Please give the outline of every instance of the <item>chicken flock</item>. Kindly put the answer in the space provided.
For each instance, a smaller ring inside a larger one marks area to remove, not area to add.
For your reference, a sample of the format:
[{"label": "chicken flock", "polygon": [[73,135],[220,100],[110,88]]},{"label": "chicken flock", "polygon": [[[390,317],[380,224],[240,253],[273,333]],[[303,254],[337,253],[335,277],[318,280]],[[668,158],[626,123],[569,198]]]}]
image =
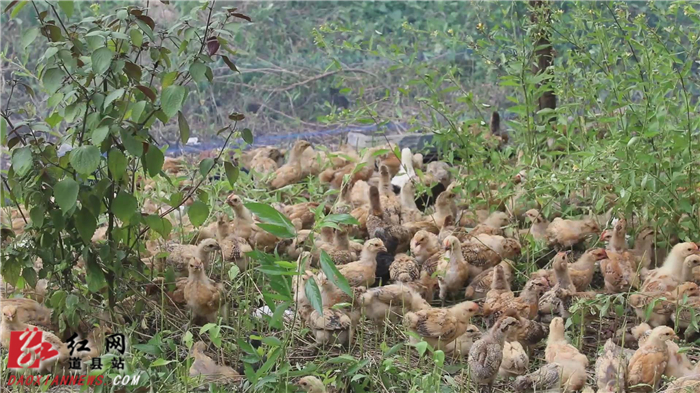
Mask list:
[{"label": "chicken flock", "polygon": [[[175,283],[166,283],[164,277],[156,278],[139,297],[160,305],[163,293],[173,309],[189,312],[192,324],[214,323],[227,312],[226,285],[211,273],[218,258],[246,273],[257,265],[250,251],[274,252],[298,262],[298,272],[291,281],[297,316],[285,322],[304,326],[319,347],[349,348],[363,320],[377,329],[388,323],[402,324],[410,345],[424,341],[432,347],[466,363],[468,385],[489,392],[497,381],[506,381],[518,392],[555,389],[560,391],[655,392],[666,379],[665,392],[700,391],[700,364],[694,366],[676,343],[678,331],[690,331],[700,306],[700,253],[695,242],[677,242],[664,258],[658,255],[654,229],[637,226],[633,248],[626,242],[631,231],[624,217],[553,218],[550,222],[524,195],[525,174],[515,176],[515,195],[493,204],[495,211],[480,210],[461,204],[462,191],[453,177],[454,168],[441,161],[424,164],[422,156],[404,148],[398,158],[391,149],[371,148],[359,154],[347,146],[334,153],[316,151],[307,141],[299,141],[290,149],[286,163],[280,149],[266,146],[244,153],[240,160],[254,183],[282,192],[310,176],[317,176],[330,198],[291,205],[274,205],[296,228],[296,238],[282,239],[266,231],[246,205],[251,200],[236,193],[222,196],[222,206],[211,224],[193,230],[191,243],[147,241],[143,262],[155,272],[175,271]],[[568,340],[565,333],[572,306],[581,299],[594,299],[600,294],[627,294],[627,305],[637,318],[635,325],[606,341],[596,359],[590,359]],[[10,331],[39,326],[62,355],[55,362],[66,362],[66,344],[52,332],[51,310],[43,304],[48,285],[44,282],[34,290],[19,292],[3,283],[1,345],[7,348]],[[218,363],[206,354],[207,344],[201,341],[192,345],[190,376],[217,383],[237,383],[242,377],[235,369]],[[518,262],[524,241],[552,250],[551,262],[529,273]],[[352,288],[348,294],[319,264],[327,255]],[[326,214],[351,216],[353,224],[317,226],[318,210]],[[298,381],[299,388],[314,393],[327,391],[322,382],[311,375]],[[307,295],[307,282],[313,279],[321,291],[322,309],[316,309]],[[186,170],[177,159],[167,159],[164,170],[175,175]],[[109,328],[84,328],[83,335],[97,341]],[[122,300],[119,309],[134,311],[135,297]],[[165,209],[149,199],[144,207],[154,213]],[[429,202],[416,195],[416,189],[428,190]],[[104,231],[97,230],[93,242],[103,241]],[[182,214],[176,218],[180,223],[188,218]]]}]

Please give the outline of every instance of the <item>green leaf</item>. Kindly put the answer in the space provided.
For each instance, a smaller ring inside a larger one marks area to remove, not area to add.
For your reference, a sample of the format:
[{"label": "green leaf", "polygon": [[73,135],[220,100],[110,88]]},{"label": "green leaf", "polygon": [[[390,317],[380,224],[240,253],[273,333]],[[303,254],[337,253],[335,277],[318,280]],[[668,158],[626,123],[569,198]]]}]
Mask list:
[{"label": "green leaf", "polygon": [[39,33],[39,29],[35,27],[30,29],[29,29],[24,32],[21,37],[21,46],[22,50],[26,50],[27,47],[32,44],[33,41],[35,40]]},{"label": "green leaf", "polygon": [[132,195],[122,190],[117,194],[116,198],[112,201],[112,205],[111,209],[113,214],[120,220],[126,223],[129,223],[130,219],[138,210],[138,202],[136,198]]},{"label": "green leaf", "polygon": [[106,47],[101,47],[93,52],[91,57],[92,61],[92,68],[96,75],[100,75],[107,71],[111,65],[113,55],[114,57],[114,52],[110,49]]},{"label": "green leaf", "polygon": [[101,126],[93,130],[91,137],[92,137],[92,141],[94,145],[100,145],[105,139],[109,133],[109,127],[107,126]]},{"label": "green leaf", "polygon": [[248,144],[253,144],[254,140],[254,138],[251,130],[247,128],[246,128],[241,131],[241,135],[244,141]]},{"label": "green leaf", "polygon": [[106,286],[107,282],[102,269],[95,258],[87,258],[86,269],[86,281],[90,292],[97,293]]},{"label": "green leaf", "polygon": [[19,2],[12,11],[10,15],[10,19],[14,19],[23,8],[27,5],[28,1],[26,0]]},{"label": "green leaf", "polygon": [[173,117],[176,114],[181,110],[187,91],[185,87],[181,86],[169,86],[163,89],[161,99],[161,107],[165,115],[169,118]]},{"label": "green leaf", "polygon": [[329,281],[335,285],[349,296],[353,296],[352,290],[346,278],[340,273],[332,260],[325,250],[321,250],[320,260],[320,264],[322,269]]},{"label": "green leaf", "polygon": [[330,222],[338,224],[355,225],[361,225],[352,215],[348,214],[332,214],[327,216],[323,220],[323,222]]},{"label": "green leaf", "polygon": [[30,218],[32,222],[32,225],[36,228],[40,228],[43,224],[45,217],[45,208],[42,206],[37,205],[30,210]]},{"label": "green leaf", "polygon": [[132,155],[136,157],[140,157],[143,153],[143,143],[135,138],[134,136],[127,131],[121,128],[120,132],[122,141],[128,152]]},{"label": "green leaf", "polygon": [[95,231],[97,227],[96,220],[94,216],[87,208],[83,207],[76,213],[75,218],[75,225],[78,232],[85,244],[89,244]]},{"label": "green leaf", "polygon": [[139,122],[142,116],[144,110],[146,106],[146,101],[139,101],[137,102],[132,104],[131,111],[131,119],[135,122]]},{"label": "green leaf", "polygon": [[[296,237],[296,231],[290,220],[280,212],[269,205],[260,203],[249,203],[245,205],[253,214],[257,215],[264,224],[258,224],[261,228],[279,237],[286,238],[291,238]],[[271,232],[276,230],[276,233]],[[266,224],[272,224],[270,225],[264,225]]]},{"label": "green leaf", "polygon": [[133,28],[129,31],[129,35],[131,39],[131,43],[135,46],[140,48],[143,43],[143,35],[141,31],[135,28]]},{"label": "green leaf", "polygon": [[229,184],[233,187],[237,180],[239,176],[239,168],[235,166],[230,162],[226,161],[224,164],[226,174]]},{"label": "green leaf", "polygon": [[178,111],[178,122],[180,133],[180,139],[183,144],[185,144],[188,142],[190,135],[190,129],[187,120],[181,111]]},{"label": "green leaf", "polygon": [[72,167],[79,173],[87,175],[93,173],[99,166],[101,158],[100,149],[93,145],[85,145],[73,149],[70,153],[70,162]]},{"label": "green leaf", "polygon": [[17,260],[9,260],[7,261],[3,261],[0,271],[2,274],[4,281],[11,285],[16,286],[22,270],[22,266],[21,261]]},{"label": "green leaf", "polygon": [[162,366],[166,365],[170,363],[174,362],[174,360],[165,360],[162,358],[158,358],[150,364],[150,368]]},{"label": "green leaf", "polygon": [[161,84],[163,89],[164,89],[172,85],[176,79],[178,74],[175,70],[172,72],[166,73],[162,75],[161,80]]},{"label": "green leaf", "polygon": [[164,162],[164,156],[162,151],[158,147],[154,145],[150,145],[148,151],[145,155],[145,162],[146,166],[149,176],[154,177],[159,174],[163,166]]},{"label": "green leaf", "polygon": [[60,8],[61,8],[68,18],[72,17],[74,8],[74,4],[73,1],[58,1],[58,4]]},{"label": "green leaf", "polygon": [[31,148],[29,146],[25,146],[20,148],[15,149],[12,153],[11,163],[16,175],[22,177],[26,175],[30,170],[33,166],[33,160]]},{"label": "green leaf", "polygon": [[125,172],[127,165],[127,158],[120,150],[116,148],[112,148],[109,152],[108,157],[108,169],[116,179],[121,179]]},{"label": "green leaf", "polygon": [[191,65],[189,69],[190,74],[195,82],[203,82],[207,81],[206,75],[205,75],[207,67],[206,65],[198,61],[194,61]]},{"label": "green leaf", "polygon": [[200,162],[199,169],[201,175],[206,177],[214,165],[215,163],[214,159],[210,158],[206,158]]},{"label": "green leaf", "polygon": [[306,282],[304,287],[306,296],[309,301],[316,311],[322,314],[323,312],[322,299],[320,290],[314,278],[315,277],[310,277]]},{"label": "green leaf", "polygon": [[45,119],[46,122],[51,128],[55,128],[63,119],[63,117],[57,112],[53,112],[49,117]]},{"label": "green leaf", "polygon": [[104,101],[103,106],[104,110],[109,110],[109,107],[112,102],[120,97],[124,94],[124,90],[125,89],[121,88],[115,90],[108,94]]},{"label": "green leaf", "polygon": [[42,79],[42,83],[48,94],[52,94],[56,92],[61,86],[63,82],[64,74],[62,70],[58,68],[50,68],[44,72]]},{"label": "green leaf", "polygon": [[165,239],[167,239],[172,229],[172,225],[170,221],[157,215],[150,215],[145,218],[146,224],[153,230],[159,234]]},{"label": "green leaf", "polygon": [[55,201],[64,214],[75,206],[79,190],[79,184],[71,178],[66,178],[58,182],[54,187],[54,197]]},{"label": "green leaf", "polygon": [[188,211],[188,215],[192,224],[196,227],[201,226],[206,220],[209,215],[209,207],[202,201],[197,200],[190,205]]}]

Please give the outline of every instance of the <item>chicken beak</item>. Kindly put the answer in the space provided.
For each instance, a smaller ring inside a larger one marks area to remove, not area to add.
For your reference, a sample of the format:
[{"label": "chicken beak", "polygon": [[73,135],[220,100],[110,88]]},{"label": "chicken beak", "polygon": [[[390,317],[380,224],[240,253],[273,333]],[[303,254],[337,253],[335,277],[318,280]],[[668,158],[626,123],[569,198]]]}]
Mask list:
[{"label": "chicken beak", "polygon": [[383,245],[379,247],[379,250],[385,252],[387,252],[387,250],[386,246]]},{"label": "chicken beak", "polygon": [[604,241],[605,239],[606,233],[607,235],[607,230],[604,230],[601,234],[599,238],[600,241]]},{"label": "chicken beak", "polygon": [[679,338],[675,333],[672,335],[672,339],[677,340],[679,340]]}]

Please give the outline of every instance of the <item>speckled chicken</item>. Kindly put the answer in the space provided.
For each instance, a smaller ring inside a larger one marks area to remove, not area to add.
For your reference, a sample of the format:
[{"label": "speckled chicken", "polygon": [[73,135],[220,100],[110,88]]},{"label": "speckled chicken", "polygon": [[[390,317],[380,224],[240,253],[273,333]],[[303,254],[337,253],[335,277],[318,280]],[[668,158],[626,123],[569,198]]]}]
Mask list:
[{"label": "speckled chicken", "polygon": [[507,258],[511,259],[519,255],[521,251],[521,246],[517,240],[496,235],[480,234],[465,241],[462,246],[462,251],[464,259],[469,265],[471,277],[475,277],[482,272],[500,263],[502,259]]},{"label": "speckled chicken", "polygon": [[189,376],[199,380],[203,383],[226,384],[241,382],[242,377],[233,368],[217,364],[214,360],[205,353],[207,346],[203,341],[198,341],[192,346],[190,353],[190,357],[195,358],[189,370]]},{"label": "speckled chicken", "polygon": [[609,240],[606,259],[601,260],[600,267],[604,278],[606,291],[609,293],[617,293],[626,292],[632,288],[638,288],[639,284],[638,263],[633,253],[627,251],[626,234],[626,220],[623,217],[616,222]]},{"label": "speckled chicken", "polygon": [[627,386],[629,392],[651,392],[656,390],[660,381],[669,359],[666,342],[678,338],[672,329],[666,326],[659,326],[654,329],[649,336],[631,358],[627,370]]},{"label": "speckled chicken", "polygon": [[279,238],[263,230],[257,226],[250,211],[243,203],[242,199],[234,193],[227,197],[226,202],[233,209],[235,216],[232,227],[235,235],[247,240],[252,248],[268,252],[272,252],[280,240]]},{"label": "speckled chicken", "polygon": [[596,381],[599,393],[620,393],[625,392],[626,380],[627,364],[631,356],[627,355],[624,350],[615,344],[612,339],[608,339],[605,344],[602,352],[598,357],[595,364],[595,371]]},{"label": "speckled chicken", "polygon": [[448,190],[444,191],[436,198],[435,207],[435,212],[431,215],[429,220],[434,222],[438,227],[443,228],[446,217],[450,216],[457,217],[457,211],[455,199],[456,199],[456,194],[452,191],[450,191],[448,186]]},{"label": "speckled chicken", "polygon": [[[692,282],[687,282],[680,285],[673,290],[665,293],[644,293],[646,292],[630,294],[628,302],[639,318],[648,322],[653,327],[661,326],[667,324],[677,307],[684,298],[684,297],[693,298],[700,296],[700,290],[696,284]],[[648,308],[653,302],[653,308],[650,313]],[[659,300],[662,296],[666,300]]]},{"label": "speckled chicken", "polygon": [[[472,279],[465,291],[465,296],[467,299],[474,300],[482,299],[491,288],[493,280],[495,267],[484,270]],[[513,279],[513,262],[508,260],[503,260],[496,266],[502,266],[504,273],[505,281],[511,283]]]},{"label": "speckled chicken", "polygon": [[576,245],[584,241],[590,236],[599,233],[599,226],[595,221],[590,219],[578,220],[569,220],[556,217],[548,226],[546,232],[546,238],[550,246],[561,249],[570,249]]},{"label": "speckled chicken", "polygon": [[369,195],[370,201],[370,210],[367,219],[366,227],[370,237],[379,237],[388,243],[387,248],[393,248],[393,252],[405,252],[409,248],[411,239],[415,232],[405,226],[398,225],[399,223],[388,217],[380,202],[380,197],[378,188],[371,186]]},{"label": "speckled chicken", "polygon": [[440,289],[439,296],[443,303],[449,297],[453,297],[464,288],[469,278],[469,266],[464,260],[461,250],[461,243],[456,237],[450,236],[444,240],[443,244],[445,252],[444,256],[438,264],[437,272],[439,289]]},{"label": "speckled chicken", "polygon": [[546,364],[533,372],[516,378],[513,385],[516,392],[528,392],[532,391],[537,392],[545,392],[560,388],[562,372],[562,366],[555,363],[549,363],[551,364]]},{"label": "speckled chicken", "polygon": [[567,259],[569,255],[565,252],[560,252],[555,255],[552,262],[554,272],[556,277],[556,284],[541,296],[538,305],[540,317],[544,321],[551,321],[552,317],[557,315],[567,318],[569,317],[569,309],[572,297],[576,292],[576,288],[570,278]]},{"label": "speckled chicken", "polygon": [[663,393],[696,393],[700,392],[700,372],[693,375],[680,378],[670,383]]},{"label": "speckled chicken", "polygon": [[469,324],[467,327],[465,332],[445,347],[445,353],[458,357],[468,357],[471,348],[474,342],[475,342],[481,338],[483,333],[476,325]]},{"label": "speckled chicken", "polygon": [[430,232],[423,230],[421,230],[415,233],[410,243],[410,248],[411,254],[419,265],[423,266],[429,258],[441,251],[440,244],[436,235]]},{"label": "speckled chicken", "polygon": [[538,314],[538,304],[539,298],[548,288],[548,284],[542,279],[534,279],[527,282],[520,294],[519,297],[515,297],[512,291],[508,290],[501,290],[496,288],[503,288],[505,280],[503,269],[498,265],[494,271],[494,279],[491,290],[487,294],[483,306],[483,314],[487,321],[487,323],[491,323],[510,310],[522,317],[528,319],[535,319]]},{"label": "speckled chicken", "polygon": [[325,251],[336,265],[344,265],[357,260],[358,256],[356,252],[350,249],[350,242],[348,236],[347,230],[343,229],[336,229],[334,232],[332,244],[323,244],[318,247],[318,254],[320,257],[320,250]]},{"label": "speckled chicken", "polygon": [[473,344],[469,352],[468,361],[471,381],[477,385],[479,392],[490,392],[497,376],[504,357],[503,351],[506,338],[518,325],[518,321],[511,317],[506,317],[498,320],[485,336],[480,339]]},{"label": "speckled chicken", "polygon": [[357,163],[351,163],[339,169],[329,168],[323,171],[319,176],[321,183],[330,183],[331,187],[335,189],[340,189],[343,183],[345,175],[349,176],[347,183],[352,185],[359,181],[368,181],[374,172],[375,153],[380,149],[378,148],[372,148],[366,150],[362,156],[361,162]]},{"label": "speckled chicken", "polygon": [[[406,313],[404,317],[404,324],[408,329],[416,334],[429,344],[436,349],[444,349],[447,345],[465,332],[469,323],[470,318],[476,314],[479,310],[479,306],[474,302],[466,301],[448,308],[434,308],[413,312]],[[412,343],[416,338],[411,337]]]},{"label": "speckled chicken", "polygon": [[398,316],[403,316],[406,312],[413,311],[417,311],[429,309],[430,305],[426,302],[414,288],[407,284],[399,283],[372,288],[359,297],[359,302],[367,317],[375,322],[382,322],[386,319],[396,321]]},{"label": "speckled chicken", "polygon": [[213,255],[216,251],[220,250],[220,246],[215,239],[204,239],[197,245],[170,243],[166,244],[166,251],[170,253],[164,258],[157,258],[158,269],[162,271],[168,266],[172,266],[178,276],[187,276],[189,261],[194,258],[198,258],[203,262],[206,269]]},{"label": "speckled chicken", "polygon": [[303,174],[301,161],[303,152],[311,145],[310,142],[303,140],[298,140],[291,149],[288,161],[287,163],[275,171],[272,179],[269,183],[269,185],[272,190],[276,190],[291,184],[299,182],[302,178]]},{"label": "speckled chicken", "polygon": [[338,344],[347,347],[350,343],[351,339],[351,320],[349,316],[339,310],[328,308],[324,308],[322,314],[315,310],[312,311],[306,321],[307,326],[311,331],[317,343],[322,346],[333,345]]},{"label": "speckled chicken", "polygon": [[195,322],[200,323],[210,323],[215,322],[219,310],[223,302],[223,286],[214,282],[206,276],[203,263],[198,259],[190,259],[189,268],[189,275],[186,283],[184,287],[184,297],[187,305],[192,312]]},{"label": "speckled chicken", "polygon": [[420,275],[420,266],[414,258],[405,254],[397,254],[389,268],[390,279],[395,282],[402,282],[406,283],[413,282],[419,279]]},{"label": "speckled chicken", "polygon": [[566,391],[576,391],[581,389],[585,385],[586,379],[586,368],[589,362],[586,356],[580,353],[578,349],[567,342],[564,332],[565,332],[564,319],[557,317],[550,322],[550,330],[545,351],[545,361],[548,363],[554,363],[561,366],[561,387]]}]

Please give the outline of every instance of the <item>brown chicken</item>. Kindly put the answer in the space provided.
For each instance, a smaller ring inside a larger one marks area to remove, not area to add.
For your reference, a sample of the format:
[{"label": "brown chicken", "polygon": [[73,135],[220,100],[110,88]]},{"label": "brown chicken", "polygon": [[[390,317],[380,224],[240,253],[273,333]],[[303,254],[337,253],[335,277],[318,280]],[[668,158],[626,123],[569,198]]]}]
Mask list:
[{"label": "brown chicken", "polygon": [[494,211],[496,212],[491,213],[487,219],[482,223],[478,225],[469,232],[469,235],[476,236],[482,233],[493,235],[503,235],[502,227],[508,225],[509,221],[509,217],[507,213],[499,211]]},{"label": "brown chicken", "polygon": [[231,232],[231,228],[227,222],[224,214],[220,214],[217,223],[217,233],[218,245],[221,250],[224,262],[234,262],[242,272],[247,269],[249,263],[249,259],[246,253],[251,252],[252,248],[247,240]]},{"label": "brown chicken", "polygon": [[693,375],[680,378],[670,383],[666,389],[662,393],[696,393],[700,392],[700,372]]},{"label": "brown chicken", "polygon": [[[315,211],[321,203],[316,202],[306,202],[293,205],[284,205],[280,211],[292,221],[299,218],[301,225],[301,229],[311,229],[315,222]],[[323,210],[326,215],[330,212],[327,206]]]},{"label": "brown chicken", "polygon": [[256,225],[251,212],[243,203],[240,197],[234,194],[227,196],[226,203],[233,208],[235,215],[233,222],[233,233],[238,236],[247,240],[251,247],[266,252],[272,252],[280,240],[279,238],[263,230]]},{"label": "brown chicken", "polygon": [[370,289],[359,298],[359,302],[363,309],[366,316],[375,322],[380,323],[387,319],[394,321],[399,317],[410,311],[417,311],[429,309],[430,305],[411,286],[401,283],[377,287]]},{"label": "brown chicken", "polygon": [[347,348],[351,341],[351,321],[350,317],[341,311],[329,308],[324,308],[322,315],[314,309],[306,320],[306,324],[312,332],[317,343],[322,346],[333,345],[338,344]]},{"label": "brown chicken", "polygon": [[542,241],[546,240],[547,232],[547,228],[550,224],[538,210],[534,209],[531,209],[527,211],[526,210],[525,215],[531,223],[530,229],[525,229],[520,232],[522,236],[531,235],[535,241]]},{"label": "brown chicken", "polygon": [[485,336],[480,339],[473,344],[469,352],[468,360],[471,382],[475,383],[478,387],[478,392],[490,392],[493,384],[497,376],[504,357],[503,351],[506,338],[518,327],[519,323],[515,318],[509,317],[505,317],[497,321]]},{"label": "brown chicken", "polygon": [[538,307],[540,316],[543,321],[550,321],[556,315],[561,316],[565,318],[569,317],[569,309],[572,297],[576,292],[576,288],[571,279],[569,273],[568,254],[565,252],[560,252],[555,255],[552,264],[556,279],[556,284],[549,290],[543,294],[539,301]]},{"label": "brown chicken", "polygon": [[586,356],[580,353],[578,349],[567,342],[564,332],[565,330],[564,319],[557,317],[550,322],[550,330],[545,351],[545,362],[552,364],[558,364],[561,368],[561,387],[566,391],[577,391],[583,388],[587,379],[586,370],[589,362]]},{"label": "brown chicken", "polygon": [[461,249],[461,243],[455,236],[449,236],[443,243],[445,252],[444,257],[439,263],[437,268],[438,284],[440,289],[439,296],[443,303],[448,297],[453,297],[464,288],[469,278],[469,266],[464,260]]},{"label": "brown chicken", "polygon": [[430,221],[433,221],[439,228],[443,227],[446,217],[451,216],[456,219],[457,215],[457,211],[456,204],[455,200],[457,195],[453,191],[446,190],[439,195],[436,199],[435,206],[435,211],[430,217]]},{"label": "brown chicken", "polygon": [[477,326],[471,324],[467,326],[465,333],[456,338],[456,339],[445,347],[445,354],[451,354],[458,357],[468,357],[470,349],[475,342],[481,338],[483,333],[481,331]]},{"label": "brown chicken", "polygon": [[298,381],[297,384],[304,392],[311,393],[326,393],[327,391],[322,381],[317,378],[313,376],[305,376]]},{"label": "brown chicken", "polygon": [[344,181],[344,176],[349,175],[348,184],[354,184],[361,180],[366,182],[373,175],[374,171],[375,153],[380,149],[376,148],[372,148],[366,150],[362,157],[362,160],[359,164],[351,163],[339,169],[328,168],[322,172],[319,176],[321,183],[330,183],[331,187],[335,189],[340,189]]},{"label": "brown chicken", "polygon": [[456,226],[454,218],[450,215],[445,218],[443,227],[439,230],[438,239],[441,242],[449,236],[454,236],[458,238],[462,242],[466,242],[471,236],[466,228]]},{"label": "brown chicken", "polygon": [[276,171],[279,167],[275,158],[281,155],[278,149],[270,147],[264,147],[257,151],[257,153],[251,160],[249,166],[251,172],[251,176],[257,180],[261,179]]},{"label": "brown chicken", "polygon": [[19,322],[26,323],[48,329],[52,329],[53,328],[51,320],[52,311],[43,305],[34,300],[26,298],[12,298],[0,300],[2,306],[11,306],[15,307],[15,314],[14,319]]},{"label": "brown chicken", "polygon": [[631,251],[635,256],[639,264],[639,268],[640,272],[648,270],[651,265],[653,254],[654,256],[654,249],[655,233],[653,228],[645,228],[640,231],[635,240],[634,248]]},{"label": "brown chicken", "polygon": [[533,372],[516,378],[513,385],[516,392],[528,392],[532,391],[536,392],[559,391],[561,385],[563,367],[555,362],[550,364],[546,364]]},{"label": "brown chicken", "polygon": [[273,178],[269,183],[271,189],[276,190],[291,184],[295,184],[301,180],[303,176],[302,165],[302,153],[311,145],[308,141],[302,140],[298,140],[294,145],[291,150],[288,161],[286,164],[276,170]]},{"label": "brown chicken", "polygon": [[529,365],[529,357],[525,349],[518,341],[506,341],[503,348],[503,358],[498,373],[499,377],[506,379],[523,375],[527,372]]},{"label": "brown chicken", "polygon": [[570,276],[573,283],[576,288],[577,292],[584,292],[588,287],[592,281],[595,270],[596,262],[605,259],[607,256],[607,252],[601,248],[593,249],[588,250],[575,262],[568,266]]},{"label": "brown chicken", "polygon": [[[672,291],[664,293],[644,293],[646,292],[631,294],[628,299],[628,302],[640,319],[645,320],[653,327],[661,326],[667,324],[678,305],[681,305],[685,297],[694,298],[700,296],[700,289],[695,283],[687,282],[678,286]],[[653,308],[649,312],[649,306],[653,304]],[[666,300],[659,300],[663,298]]]},{"label": "brown chicken", "polygon": [[434,234],[424,230],[421,230],[415,233],[410,243],[411,255],[415,258],[417,263],[422,266],[428,259],[440,251],[440,243],[437,236]]},{"label": "brown chicken", "polygon": [[198,341],[191,347],[190,356],[195,359],[189,370],[189,375],[191,378],[200,379],[202,383],[228,384],[240,382],[242,378],[233,368],[217,364],[214,360],[205,353],[207,345],[202,341]]},{"label": "brown chicken", "polygon": [[[493,281],[493,274],[495,267],[485,270],[472,279],[465,291],[465,298],[472,300],[477,300],[483,298],[490,289]],[[504,260],[496,266],[500,266],[504,269],[505,280],[509,283],[511,283],[514,275],[513,262],[508,260]]]},{"label": "brown chicken", "polygon": [[184,295],[187,306],[191,309],[195,323],[210,323],[215,322],[219,309],[223,302],[223,285],[217,284],[206,276],[203,263],[198,259],[190,259],[189,268],[189,275],[184,290]]},{"label": "brown chicken", "polygon": [[651,392],[656,390],[660,381],[669,359],[666,342],[678,338],[672,329],[666,326],[659,326],[654,329],[646,340],[634,354],[630,360],[627,370],[627,384],[629,392]]},{"label": "brown chicken", "polygon": [[[377,254],[382,251],[386,251],[383,242],[379,239],[369,239],[365,244],[359,260],[343,265],[338,268],[339,272],[346,278],[351,287],[368,287],[374,284],[376,279]],[[321,287],[321,291],[324,307],[330,307],[341,302],[348,302],[348,296],[337,287],[329,281],[323,272],[320,272],[317,280]]]},{"label": "brown chicken", "polygon": [[[408,329],[420,337],[434,348],[443,350],[447,345],[466,332],[470,318],[476,314],[479,310],[479,306],[474,302],[466,301],[453,306],[449,308],[432,308],[419,311],[406,313],[404,317],[404,323]],[[415,338],[411,336],[411,341],[415,343]]]},{"label": "brown chicken", "polygon": [[[401,214],[402,208],[400,200],[393,191],[391,180],[391,176],[387,167],[383,165],[379,167],[379,182],[378,189],[380,197],[381,206],[384,212],[384,217],[387,222],[393,225],[399,225],[401,222]],[[370,204],[371,202],[371,193],[370,195]]]},{"label": "brown chicken", "polygon": [[[700,366],[694,367],[684,352],[681,352],[679,347],[674,341],[666,341],[666,345],[669,357],[669,360],[664,371],[664,375],[668,377],[679,378],[695,374],[700,370]],[[651,326],[645,323],[643,323],[633,328],[633,334],[638,340],[638,345],[641,346],[648,338],[652,332]]]},{"label": "brown chicken", "polygon": [[[616,222],[609,238],[607,253],[608,257],[600,262],[600,266],[605,282],[605,288],[608,293],[618,293],[625,292],[631,289],[639,287],[638,267],[639,265],[633,253],[627,251],[626,234],[626,220],[622,218]],[[609,231],[604,231],[600,238],[606,235]]]},{"label": "brown chicken", "polygon": [[399,199],[401,206],[401,222],[409,222],[424,221],[426,219],[417,207],[415,200],[415,187],[412,181],[408,181],[401,188]]},{"label": "brown chicken", "polygon": [[[3,302],[2,313],[2,320],[0,323],[0,343],[7,351],[9,348],[11,331],[37,330],[42,331],[38,327],[25,323],[18,318],[18,308],[14,305],[5,305]],[[43,331],[43,341],[51,344],[55,350],[59,352],[58,356],[50,360],[44,360],[40,362],[40,367],[38,371],[42,374],[52,370],[55,365],[65,362],[69,356],[69,351],[67,346],[55,335],[47,331]]]},{"label": "brown chicken", "polygon": [[406,283],[413,282],[419,279],[420,275],[420,266],[414,258],[405,254],[397,254],[389,267],[389,271],[390,279],[395,282],[401,282]]},{"label": "brown chicken", "polygon": [[556,248],[563,249],[570,249],[576,245],[586,240],[588,236],[596,234],[600,231],[598,225],[595,221],[589,219],[581,220],[567,220],[557,217],[548,225],[546,232],[546,238],[550,245]]}]

